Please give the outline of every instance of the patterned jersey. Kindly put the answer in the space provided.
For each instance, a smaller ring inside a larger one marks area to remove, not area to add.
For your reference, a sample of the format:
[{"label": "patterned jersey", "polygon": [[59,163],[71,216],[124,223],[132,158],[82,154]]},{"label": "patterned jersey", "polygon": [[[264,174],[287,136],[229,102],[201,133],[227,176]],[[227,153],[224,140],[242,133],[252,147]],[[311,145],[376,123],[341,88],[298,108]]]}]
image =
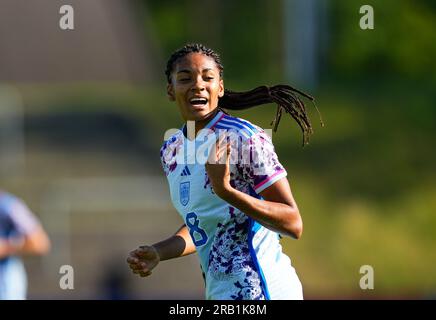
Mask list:
[{"label": "patterned jersey", "polygon": [[211,150],[209,146],[217,140],[217,135],[223,132],[231,133],[229,141],[232,147],[230,171],[231,186],[261,200],[260,193],[287,174],[284,168],[279,162],[270,138],[262,129],[245,120],[233,117],[219,111],[206,127],[197,134],[195,140],[186,138],[186,126],[163,143],[160,154],[163,167],[167,177],[173,204],[186,223],[196,248],[205,280],[207,299],[235,300],[292,299],[302,299],[302,286],[289,259],[282,251],[278,234],[264,227],[256,221],[218,197],[211,187],[204,164]]},{"label": "patterned jersey", "polygon": [[[21,200],[10,194],[0,190],[0,241],[14,241],[21,242],[25,236],[33,232],[39,224],[34,215],[26,205]],[[24,267],[20,258],[16,256],[7,256],[0,259],[0,300],[7,300],[12,299],[16,300],[25,299],[27,284],[27,280]]]}]

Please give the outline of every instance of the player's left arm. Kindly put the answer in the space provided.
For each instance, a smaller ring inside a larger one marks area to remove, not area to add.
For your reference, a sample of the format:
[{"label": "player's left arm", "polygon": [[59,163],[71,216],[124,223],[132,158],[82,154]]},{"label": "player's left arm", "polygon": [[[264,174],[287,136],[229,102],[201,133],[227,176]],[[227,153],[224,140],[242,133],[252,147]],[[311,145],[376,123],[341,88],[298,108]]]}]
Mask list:
[{"label": "player's left arm", "polygon": [[214,191],[218,196],[230,204],[254,219],[264,226],[272,230],[292,237],[296,239],[300,238],[303,230],[303,225],[299,210],[293,197],[287,178],[283,177],[259,193],[265,200],[258,199],[232,187],[230,183],[230,169],[229,158],[230,150],[222,150],[217,152],[216,158],[227,157],[225,163],[221,162],[217,163],[206,163],[206,169]]},{"label": "player's left arm", "polygon": [[230,186],[223,186],[223,188],[214,188],[214,190],[219,197],[240,210],[257,221],[264,226],[272,230],[297,239],[301,237],[303,229],[303,225],[299,210],[292,195],[287,178],[282,178],[260,193],[264,200],[257,199]]}]

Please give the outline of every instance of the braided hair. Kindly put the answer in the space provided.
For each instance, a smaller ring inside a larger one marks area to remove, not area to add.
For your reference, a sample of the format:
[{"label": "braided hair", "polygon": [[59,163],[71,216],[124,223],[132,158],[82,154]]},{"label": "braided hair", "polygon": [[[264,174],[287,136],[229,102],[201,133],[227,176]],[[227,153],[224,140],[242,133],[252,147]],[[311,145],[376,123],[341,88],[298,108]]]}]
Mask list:
[{"label": "braided hair", "polygon": [[[279,84],[272,86],[259,86],[249,91],[241,92],[237,92],[225,89],[223,97],[219,98],[218,107],[233,110],[241,110],[264,104],[275,103],[277,104],[276,116],[272,122],[274,132],[276,132],[283,112],[289,113],[301,128],[303,135],[303,146],[309,143],[309,138],[313,131],[311,123],[306,111],[305,105],[300,96],[307,98],[312,102],[319,113],[314,102],[315,98],[303,92],[288,85]],[[173,53],[168,60],[165,72],[168,83],[171,83],[171,74],[177,61],[190,53],[201,53],[213,59],[218,67],[220,76],[222,78],[224,69],[219,55],[211,49],[201,44],[188,44]],[[321,126],[323,124],[320,114]]]}]

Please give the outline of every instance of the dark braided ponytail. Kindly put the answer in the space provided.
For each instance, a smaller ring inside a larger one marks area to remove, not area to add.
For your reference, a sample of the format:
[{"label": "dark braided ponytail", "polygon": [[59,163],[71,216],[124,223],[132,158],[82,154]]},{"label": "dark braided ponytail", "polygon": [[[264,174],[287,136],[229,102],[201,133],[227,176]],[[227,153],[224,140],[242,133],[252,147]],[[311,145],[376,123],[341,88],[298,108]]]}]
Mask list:
[{"label": "dark braided ponytail", "polygon": [[[236,92],[226,89],[223,97],[218,100],[218,107],[231,110],[241,110],[264,104],[277,103],[277,108],[276,115],[272,123],[274,132],[277,130],[283,111],[291,115],[301,128],[303,135],[303,145],[308,144],[310,136],[313,132],[312,126],[306,111],[304,102],[299,98],[302,96],[312,101],[319,114],[319,112],[314,102],[315,98],[303,92],[288,85],[277,85],[273,86],[260,86],[249,91],[241,92]],[[220,56],[211,49],[201,44],[189,44],[173,52],[167,63],[165,73],[169,84],[171,81],[171,76],[175,63],[181,58],[190,53],[201,53],[214,59],[220,73],[222,79],[224,69],[220,59]],[[323,124],[320,114],[321,126]]]}]

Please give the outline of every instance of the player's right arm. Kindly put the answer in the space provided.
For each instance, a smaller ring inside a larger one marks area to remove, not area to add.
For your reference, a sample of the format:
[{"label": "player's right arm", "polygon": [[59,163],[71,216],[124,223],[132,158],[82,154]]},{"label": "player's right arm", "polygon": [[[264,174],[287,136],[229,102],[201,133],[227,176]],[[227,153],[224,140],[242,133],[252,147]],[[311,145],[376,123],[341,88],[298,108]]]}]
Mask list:
[{"label": "player's right arm", "polygon": [[148,245],[142,246],[132,251],[127,258],[127,262],[134,273],[144,277],[151,275],[152,271],[157,265],[161,261],[167,260],[188,255],[194,253],[196,250],[188,229],[184,224],[175,234],[167,239],[149,246]]}]

